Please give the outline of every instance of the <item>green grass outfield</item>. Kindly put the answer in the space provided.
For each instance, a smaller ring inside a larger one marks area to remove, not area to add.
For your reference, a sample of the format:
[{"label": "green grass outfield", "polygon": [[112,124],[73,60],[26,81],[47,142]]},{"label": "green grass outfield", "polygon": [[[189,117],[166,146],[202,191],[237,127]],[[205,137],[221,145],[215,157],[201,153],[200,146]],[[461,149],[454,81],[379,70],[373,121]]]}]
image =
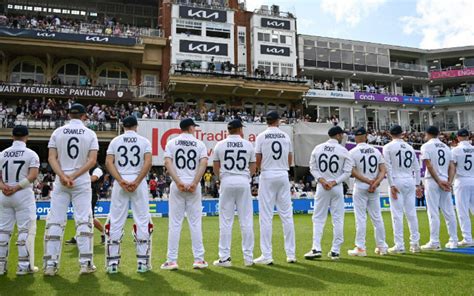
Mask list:
[{"label": "green grass outfield", "polygon": [[[464,295],[474,295],[474,256],[445,252],[427,252],[415,255],[411,254],[379,257],[374,255],[373,227],[368,226],[368,258],[353,258],[346,255],[347,249],[352,248],[355,234],[354,214],[346,214],[345,237],[341,260],[336,263],[325,257],[319,261],[308,261],[303,259],[303,254],[310,249],[312,237],[311,215],[296,215],[295,220],[298,264],[287,264],[283,248],[282,228],[279,219],[275,216],[274,225],[274,255],[275,265],[245,268],[243,264],[238,223],[234,224],[233,252],[233,267],[228,269],[219,268],[212,266],[205,270],[193,270],[189,230],[186,222],[182,235],[179,264],[181,270],[172,272],[159,270],[160,265],[165,260],[167,233],[167,218],[154,219],[155,227],[153,253],[153,271],[146,274],[136,274],[135,252],[130,233],[132,220],[128,219],[122,249],[122,265],[119,274],[107,275],[104,270],[104,247],[98,244],[99,235],[96,231],[95,240],[95,260],[98,270],[95,274],[83,276],[78,275],[77,250],[75,246],[64,246],[59,276],[46,278],[40,273],[30,276],[18,277],[14,274],[17,256],[15,244],[10,244],[12,252],[8,275],[0,278],[0,295],[141,295],[164,294],[300,294],[327,293],[331,294],[420,295],[445,295],[449,294]],[[206,259],[210,264],[217,258],[218,232],[218,217],[204,217],[203,222],[204,241],[206,250]],[[38,221],[36,263],[40,268],[42,260],[44,221]],[[421,243],[427,242],[429,234],[427,216],[425,212],[419,212]],[[323,241],[323,252],[328,252],[332,237],[332,227],[328,220]],[[388,244],[392,246],[393,238],[389,213],[384,213]],[[256,238],[255,257],[260,255],[259,244],[258,217],[254,217]],[[65,238],[70,238],[74,231],[73,221],[68,222]],[[441,239],[443,243],[448,240],[444,221],[441,221]]]}]

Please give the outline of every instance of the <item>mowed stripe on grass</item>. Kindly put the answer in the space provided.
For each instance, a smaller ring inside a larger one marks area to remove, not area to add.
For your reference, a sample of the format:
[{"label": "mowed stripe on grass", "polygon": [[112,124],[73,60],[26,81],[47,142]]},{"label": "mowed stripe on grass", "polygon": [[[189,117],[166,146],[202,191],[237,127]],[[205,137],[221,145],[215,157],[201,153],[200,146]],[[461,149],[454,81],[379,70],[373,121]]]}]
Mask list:
[{"label": "mowed stripe on grass", "polygon": [[[345,215],[345,241],[340,262],[335,262],[325,257],[318,261],[306,261],[302,255],[312,247],[312,228],[311,215],[295,215],[295,221],[298,264],[287,264],[283,246],[283,239],[281,223],[276,215],[274,222],[273,248],[275,266],[258,266],[247,268],[243,266],[239,225],[237,217],[234,226],[232,258],[233,267],[228,269],[214,267],[211,262],[217,258],[219,229],[218,217],[203,217],[204,242],[206,250],[206,259],[211,266],[206,270],[192,270],[193,261],[190,237],[187,222],[184,223],[181,239],[179,263],[180,270],[175,272],[163,271],[159,268],[166,258],[168,220],[164,218],[154,218],[155,230],[153,237],[153,271],[146,274],[136,274],[135,249],[131,232],[133,220],[129,219],[126,226],[122,246],[122,260],[119,274],[106,275],[104,264],[104,246],[99,245],[100,237],[98,232],[95,233],[95,263],[99,270],[94,275],[78,276],[77,247],[64,245],[59,275],[51,278],[46,278],[40,273],[30,276],[19,277],[15,276],[17,252],[15,247],[16,233],[12,238],[10,245],[11,257],[8,276],[0,277],[0,295],[78,295],[138,295],[165,294],[305,294],[313,293],[348,294],[386,294],[390,295],[419,294],[447,294],[474,295],[474,256],[447,252],[426,252],[415,255],[411,254],[379,257],[374,254],[375,245],[370,221],[367,236],[368,258],[356,258],[347,256],[347,250],[352,248],[355,235],[354,215],[349,213]],[[44,221],[38,221],[36,245],[36,263],[38,267],[42,266]],[[429,231],[426,211],[418,212],[422,243],[429,241]],[[329,251],[332,238],[332,225],[328,219],[323,240],[323,256]],[[390,214],[386,212],[384,218],[389,246],[393,244],[393,239]],[[255,257],[260,256],[258,218],[254,216],[255,240]],[[72,237],[75,229],[73,221],[68,221],[65,234],[65,239]],[[447,232],[442,219],[441,240],[444,244],[447,240]],[[408,230],[405,226],[405,236],[408,247]]]}]

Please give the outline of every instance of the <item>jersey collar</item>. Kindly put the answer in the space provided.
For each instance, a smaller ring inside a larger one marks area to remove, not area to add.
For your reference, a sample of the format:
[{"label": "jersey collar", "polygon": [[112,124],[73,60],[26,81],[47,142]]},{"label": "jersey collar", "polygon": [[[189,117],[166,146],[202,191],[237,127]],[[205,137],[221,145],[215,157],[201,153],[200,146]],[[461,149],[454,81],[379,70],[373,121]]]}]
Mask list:
[{"label": "jersey collar", "polygon": [[132,130],[127,130],[123,133],[131,133],[135,134],[136,132]]},{"label": "jersey collar", "polygon": [[26,147],[26,143],[22,141],[14,141],[12,145],[14,147]]},{"label": "jersey collar", "polygon": [[241,136],[239,135],[228,135],[228,138],[241,138]]},{"label": "jersey collar", "polygon": [[83,121],[82,121],[78,119],[71,119],[70,122],[70,124],[77,124],[84,125]]},{"label": "jersey collar", "polygon": [[361,142],[356,145],[357,146],[367,145],[367,143],[363,142]]},{"label": "jersey collar", "polygon": [[340,143],[336,140],[334,139],[330,139],[326,142],[329,143],[334,144],[338,144]]}]

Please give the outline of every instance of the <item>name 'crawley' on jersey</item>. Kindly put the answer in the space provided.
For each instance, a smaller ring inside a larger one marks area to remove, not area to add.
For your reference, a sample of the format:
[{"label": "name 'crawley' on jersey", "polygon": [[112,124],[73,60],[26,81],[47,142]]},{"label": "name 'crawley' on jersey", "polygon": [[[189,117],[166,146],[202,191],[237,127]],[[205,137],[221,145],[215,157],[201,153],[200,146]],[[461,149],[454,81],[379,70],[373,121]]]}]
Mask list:
[{"label": "name 'crawley' on jersey", "polygon": [[317,145],[311,153],[310,162],[310,170],[315,179],[323,178],[327,181],[335,181],[339,184],[345,180],[345,175],[349,174],[352,170],[353,164],[351,156],[346,148],[339,144],[337,140],[331,139],[326,142],[318,145]]},{"label": "name 'crawley' on jersey", "polygon": [[255,152],[252,144],[246,140],[237,135],[230,135],[224,140],[219,142],[214,149],[214,161],[220,161],[221,173],[221,180],[227,176],[236,175],[242,175],[250,178],[249,164],[256,161]]},{"label": "name 'crawley' on jersey", "polygon": [[[67,174],[70,174],[84,166],[88,159],[89,151],[99,149],[97,137],[95,133],[84,125],[82,121],[74,119],[67,124],[55,130],[50,139],[48,144],[48,148],[55,148],[58,154],[58,158],[62,171]],[[90,183],[90,177],[88,171],[76,179],[76,184]]]},{"label": "name 'crawley' on jersey", "polygon": [[151,153],[152,149],[149,140],[139,135],[134,131],[126,131],[125,133],[113,139],[107,150],[107,155],[114,155],[114,163],[120,175],[139,175],[144,165],[144,155],[147,153]]},{"label": "name 'crawley' on jersey", "polygon": [[37,154],[32,150],[26,147],[26,143],[19,141],[14,141],[12,146],[8,148],[1,152],[0,159],[0,169],[2,173],[2,178],[3,182],[9,186],[16,186],[21,180],[25,179],[28,175],[29,168],[39,168],[40,164],[39,158]]},{"label": "name 'crawley' on jersey", "polygon": [[[451,161],[452,157],[450,148],[442,142],[437,138],[433,138],[421,146],[421,160],[430,160],[432,166],[436,172],[437,175],[443,180],[448,180],[449,165]],[[425,178],[432,178],[429,170],[425,170]]]},{"label": "name 'crawley' on jersey", "polygon": [[256,145],[255,152],[262,154],[261,171],[288,171],[289,169],[288,157],[289,153],[293,153],[293,148],[289,135],[277,127],[270,127],[256,137]]},{"label": "name 'crawley' on jersey", "polygon": [[[369,179],[374,180],[378,176],[379,172],[379,165],[385,163],[384,159],[380,151],[372,146],[366,143],[361,143],[349,151],[353,161],[353,165],[357,171]],[[356,178],[355,183],[358,188],[367,189],[371,186],[357,179]]]},{"label": "name 'crawley' on jersey", "polygon": [[420,167],[418,159],[414,150],[412,146],[402,140],[398,139],[386,144],[383,148],[383,154],[385,161],[387,169],[387,175],[388,181],[391,186],[393,185],[393,178],[414,178],[417,185],[420,183]]},{"label": "name 'crawley' on jersey", "polygon": [[474,179],[474,147],[467,141],[461,141],[456,147],[452,149],[452,159],[456,166],[456,178],[470,178]]},{"label": "name 'crawley' on jersey", "polygon": [[201,159],[208,158],[207,149],[203,142],[195,138],[193,135],[184,133],[169,141],[168,142],[165,149],[164,157],[172,159],[174,167],[179,178],[184,182],[191,182],[194,178]]}]

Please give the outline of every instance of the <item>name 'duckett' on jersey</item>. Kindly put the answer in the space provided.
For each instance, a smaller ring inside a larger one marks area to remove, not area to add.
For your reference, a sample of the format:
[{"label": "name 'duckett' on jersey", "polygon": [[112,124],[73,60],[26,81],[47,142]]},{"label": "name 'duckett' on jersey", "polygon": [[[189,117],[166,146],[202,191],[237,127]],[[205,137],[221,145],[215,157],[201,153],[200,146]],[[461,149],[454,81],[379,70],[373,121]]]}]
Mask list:
[{"label": "name 'duckett' on jersey", "polygon": [[4,158],[12,158],[23,157],[25,151],[23,150],[19,150],[21,151],[5,151],[3,155]]}]

